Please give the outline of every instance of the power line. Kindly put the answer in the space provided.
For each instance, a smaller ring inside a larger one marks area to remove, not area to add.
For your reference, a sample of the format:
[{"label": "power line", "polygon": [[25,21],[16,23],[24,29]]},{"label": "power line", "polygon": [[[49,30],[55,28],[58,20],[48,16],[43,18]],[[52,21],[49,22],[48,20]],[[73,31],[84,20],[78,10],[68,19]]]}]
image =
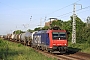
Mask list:
[{"label": "power line", "polygon": [[[88,7],[85,7],[81,9],[76,10],[74,11],[79,11],[85,9],[90,8],[90,6],[86,6]],[[58,17],[66,15],[71,13],[73,12],[70,12],[63,14],[59,16],[56,17]]]},{"label": "power line", "polygon": [[[73,13],[71,12],[72,13],[69,12],[68,14],[64,15],[65,14],[58,16],[56,16],[61,18],[64,17],[68,17],[66,15]],[[87,11],[78,12],[77,14],[82,13],[84,13],[89,10],[85,10]],[[78,11],[80,11],[79,9]]]},{"label": "power line", "polygon": [[[66,8],[74,4],[75,3],[79,2],[81,0],[77,0],[77,1],[71,4],[64,7],[62,7],[62,8],[52,12],[45,15],[45,18],[43,22],[48,21],[46,19],[47,17],[46,16],[54,13],[61,10]],[[73,12],[69,12],[68,13],[61,15],[64,16],[62,15],[66,15]]]},{"label": "power line", "polygon": [[71,13],[73,12],[70,12],[63,14],[59,16],[56,17],[58,17],[66,15]]},{"label": "power line", "polygon": [[[85,9],[90,8],[90,6],[86,6],[88,7],[85,7],[81,9],[76,10],[74,11],[79,11]],[[73,12],[69,12],[64,14],[63,14],[59,16],[56,17],[59,17],[64,16]],[[47,22],[48,20],[49,19],[46,20],[46,16],[45,19]],[[45,22],[45,21],[44,20],[44,22]]]},{"label": "power line", "polygon": [[14,9],[23,13],[27,13],[25,14],[30,15],[29,13],[24,11],[17,8],[4,3],[0,2],[1,3],[4,5],[5,5]]},{"label": "power line", "polygon": [[79,2],[81,0],[77,0],[75,3]]},{"label": "power line", "polygon": [[68,7],[72,5],[72,4],[69,5],[62,8],[52,12],[53,13],[46,14],[48,15],[52,14],[58,11]]},{"label": "power line", "polygon": [[84,13],[89,10],[86,10],[78,13],[76,14],[82,13]]},{"label": "power line", "polygon": [[[49,15],[58,11],[66,8],[74,4],[72,3],[73,4],[68,5],[57,10],[47,14],[45,15]],[[73,3],[75,3],[79,2],[80,0],[77,1]]]}]

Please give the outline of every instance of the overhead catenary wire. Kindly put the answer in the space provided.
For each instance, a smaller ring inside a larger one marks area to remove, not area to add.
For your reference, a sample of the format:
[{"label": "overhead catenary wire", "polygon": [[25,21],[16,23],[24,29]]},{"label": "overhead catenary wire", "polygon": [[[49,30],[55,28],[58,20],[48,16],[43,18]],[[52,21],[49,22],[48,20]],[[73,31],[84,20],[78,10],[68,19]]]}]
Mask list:
[{"label": "overhead catenary wire", "polygon": [[[74,5],[72,4],[74,3],[70,4],[57,10],[50,13],[46,14],[45,19],[46,21],[47,15],[48,15],[52,14],[56,12],[66,8],[72,5]],[[7,6],[14,8],[14,9],[22,11],[22,10],[16,8],[8,5]],[[80,1],[80,0],[75,1],[77,2],[73,2],[76,3]],[[27,13],[26,11],[25,13]],[[5,3],[5,5],[6,5],[6,4]],[[29,13],[29,15],[30,15],[30,14]]]},{"label": "overhead catenary wire", "polygon": [[25,14],[30,15],[31,18],[32,16],[32,14],[29,14],[29,13],[17,8],[4,3],[0,2],[1,3],[4,5],[5,5],[14,9],[23,13],[27,13]]},{"label": "overhead catenary wire", "polygon": [[57,10],[50,13],[46,14],[46,16],[54,13],[61,10],[66,8],[72,5],[71,3],[70,5],[69,5]]},{"label": "overhead catenary wire", "polygon": [[[30,22],[32,19],[32,15],[22,10],[17,8],[4,3],[0,2],[1,3],[4,5],[16,10],[17,11],[19,11],[23,13],[27,13],[25,14],[30,16],[30,18],[28,18]],[[29,23],[27,23],[23,25],[20,25],[24,27],[24,28],[28,28],[26,25],[26,24],[29,25]]]},{"label": "overhead catenary wire", "polygon": [[[86,11],[79,12],[76,14],[82,13],[84,13],[89,10],[84,10]],[[60,15],[62,16],[56,16],[58,17],[62,17],[60,18],[64,17],[68,17],[64,15]],[[84,8],[77,10],[78,11],[85,9],[86,7]],[[88,9],[90,6],[87,7]],[[70,13],[69,12],[69,14],[70,14]],[[67,14],[66,13],[66,15],[67,15]]]},{"label": "overhead catenary wire", "polygon": [[[76,14],[88,12],[88,10],[84,10],[86,11],[79,12]],[[90,9],[89,10],[90,12]]]},{"label": "overhead catenary wire", "polygon": [[[78,11],[85,9],[90,8],[90,6],[86,6],[88,7],[85,7],[81,9],[75,10]],[[59,16],[56,17],[58,17],[66,15],[70,13],[71,13],[73,12],[69,12],[64,14],[63,14]]]},{"label": "overhead catenary wire", "polygon": [[[52,12],[45,15],[45,18],[43,22],[47,21],[47,19],[46,19],[48,15],[52,14],[56,12],[66,8],[74,4],[75,3],[79,2],[81,0],[77,0],[77,1],[73,3],[61,8],[57,10]],[[62,14],[65,15],[70,13],[72,12],[67,12],[69,13]]]},{"label": "overhead catenary wire", "polygon": [[[72,5],[74,5],[72,4],[74,3],[70,4],[57,10],[50,13],[46,14],[46,16],[54,13],[61,10],[66,8]],[[80,1],[80,0],[75,1],[77,2],[73,2],[76,3]]]},{"label": "overhead catenary wire", "polygon": [[[74,11],[70,11],[72,12],[68,12],[59,16],[56,17],[61,17],[71,13]],[[75,10],[78,11],[85,9],[90,8],[90,6],[86,6],[88,7],[85,7],[81,9]],[[47,19],[46,21],[48,21]]]}]

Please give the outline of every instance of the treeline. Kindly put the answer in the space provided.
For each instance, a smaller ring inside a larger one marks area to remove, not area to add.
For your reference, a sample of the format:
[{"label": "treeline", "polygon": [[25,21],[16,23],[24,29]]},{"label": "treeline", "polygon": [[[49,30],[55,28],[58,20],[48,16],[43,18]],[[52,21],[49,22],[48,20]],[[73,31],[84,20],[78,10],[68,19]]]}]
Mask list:
[{"label": "treeline", "polygon": [[[89,24],[87,28],[87,24],[80,19],[80,18],[76,16],[76,20],[75,18],[76,22],[76,42],[79,43],[90,43],[90,26],[89,28],[90,24]],[[71,19],[67,21],[61,20],[56,20],[58,21],[54,20],[56,21],[52,21],[52,27],[56,25],[57,26],[58,26],[62,29],[66,30],[68,33],[68,40],[71,41],[72,39],[72,27],[73,17],[72,16],[70,17]],[[43,29],[41,30],[46,30],[50,28],[49,26],[45,26],[41,28],[40,27],[33,29],[35,30],[28,29],[27,31],[31,32],[40,30]],[[23,33],[23,31],[19,30],[13,32],[18,34],[19,33]]]}]

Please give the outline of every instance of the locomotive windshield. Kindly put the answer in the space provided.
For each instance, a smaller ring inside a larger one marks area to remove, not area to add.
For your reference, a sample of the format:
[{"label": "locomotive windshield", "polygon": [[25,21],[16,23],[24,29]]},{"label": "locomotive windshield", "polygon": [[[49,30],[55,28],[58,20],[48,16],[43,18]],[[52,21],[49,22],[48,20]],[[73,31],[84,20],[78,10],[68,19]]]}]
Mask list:
[{"label": "locomotive windshield", "polygon": [[66,39],[66,32],[53,32],[52,35],[53,40],[57,40],[55,39],[61,40]]}]

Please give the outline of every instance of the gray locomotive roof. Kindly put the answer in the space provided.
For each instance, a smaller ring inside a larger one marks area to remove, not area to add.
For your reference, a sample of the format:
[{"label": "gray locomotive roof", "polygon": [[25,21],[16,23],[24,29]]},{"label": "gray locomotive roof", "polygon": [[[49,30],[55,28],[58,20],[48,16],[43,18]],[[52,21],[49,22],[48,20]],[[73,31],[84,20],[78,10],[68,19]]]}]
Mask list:
[{"label": "gray locomotive roof", "polygon": [[48,31],[46,30],[42,30],[40,31],[39,31],[35,34],[42,33],[46,33]]}]

